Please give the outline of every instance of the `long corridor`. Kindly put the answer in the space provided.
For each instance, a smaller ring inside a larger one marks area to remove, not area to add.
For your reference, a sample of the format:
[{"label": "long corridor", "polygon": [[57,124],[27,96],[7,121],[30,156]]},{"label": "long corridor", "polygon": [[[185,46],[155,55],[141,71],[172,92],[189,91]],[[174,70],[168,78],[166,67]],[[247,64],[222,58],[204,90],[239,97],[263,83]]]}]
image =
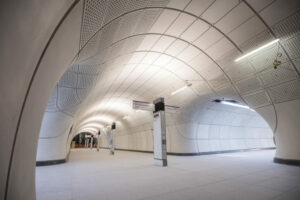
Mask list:
[{"label": "long corridor", "polygon": [[298,200],[300,196],[300,168],[296,167],[277,164],[272,162],[275,152],[274,150],[254,151],[235,153],[220,154],[201,156],[168,156],[168,167],[158,167],[153,165],[153,154],[147,153],[139,153],[122,151],[118,151],[112,157],[107,150],[101,150],[100,152],[88,150],[73,150],[70,154],[69,162],[59,165],[40,167],[36,167],[36,174],[37,200],[50,200],[83,199],[90,200],[97,199],[110,200],[114,199],[131,200],[140,199],[151,200],[166,199],[175,200],[188,199],[235,200],[281,199],[288,200],[293,199]]}]

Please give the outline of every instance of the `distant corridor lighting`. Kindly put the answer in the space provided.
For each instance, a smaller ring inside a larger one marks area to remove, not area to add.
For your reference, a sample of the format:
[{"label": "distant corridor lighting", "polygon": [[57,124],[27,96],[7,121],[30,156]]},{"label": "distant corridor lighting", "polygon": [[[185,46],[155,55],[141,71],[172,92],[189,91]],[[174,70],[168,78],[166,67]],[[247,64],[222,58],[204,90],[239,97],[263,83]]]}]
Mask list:
[{"label": "distant corridor lighting", "polygon": [[226,101],[221,101],[222,104],[228,105],[232,106],[237,107],[248,109],[250,109],[251,111],[255,111],[248,106],[239,104]]},{"label": "distant corridor lighting", "polygon": [[127,115],[122,118],[125,119],[125,120],[129,118],[129,116]]},{"label": "distant corridor lighting", "polygon": [[190,83],[189,83],[184,86],[185,87],[180,88],[177,90],[171,93],[171,95],[174,95],[180,92],[181,92],[187,88],[193,85]]},{"label": "distant corridor lighting", "polygon": [[272,41],[252,51],[236,59],[235,58],[235,62],[237,62],[251,55],[252,55],[257,52],[273,44],[278,42],[280,39],[276,39]]}]

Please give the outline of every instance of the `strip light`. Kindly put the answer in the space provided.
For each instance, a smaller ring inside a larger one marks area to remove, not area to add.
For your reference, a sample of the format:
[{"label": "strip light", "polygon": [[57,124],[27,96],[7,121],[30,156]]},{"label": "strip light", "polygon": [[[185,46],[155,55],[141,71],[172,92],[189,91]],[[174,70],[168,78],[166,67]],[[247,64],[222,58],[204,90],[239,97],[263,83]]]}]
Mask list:
[{"label": "strip light", "polygon": [[279,41],[281,39],[276,39],[272,41],[252,51],[236,59],[235,58],[235,62],[237,62],[251,55],[252,55],[257,52],[260,51],[265,48]]},{"label": "strip light", "polygon": [[177,90],[171,93],[171,95],[174,95],[184,90],[192,85],[191,83],[188,84],[184,86],[185,87],[180,88]]},{"label": "strip light", "polygon": [[238,103],[233,103],[226,101],[221,101],[222,104],[228,105],[232,106],[237,107],[248,109],[250,109],[251,111],[255,111],[249,107],[249,106],[237,104]]}]

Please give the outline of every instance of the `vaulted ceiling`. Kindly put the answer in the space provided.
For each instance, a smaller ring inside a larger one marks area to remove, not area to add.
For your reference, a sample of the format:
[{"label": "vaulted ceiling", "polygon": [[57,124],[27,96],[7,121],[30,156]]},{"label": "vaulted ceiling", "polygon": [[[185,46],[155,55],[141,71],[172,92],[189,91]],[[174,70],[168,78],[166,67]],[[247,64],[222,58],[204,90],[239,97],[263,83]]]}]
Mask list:
[{"label": "vaulted ceiling", "polygon": [[[56,115],[62,115],[68,118],[68,124],[74,123],[78,131],[86,127],[103,127],[134,113],[131,108],[132,100],[142,100],[151,102],[158,97],[164,97],[168,104],[183,107],[208,102],[216,98],[225,98],[234,99],[248,105],[252,108],[256,109],[299,98],[300,92],[299,72],[300,68],[299,33],[299,1],[269,0],[250,0],[246,1],[234,0],[173,0],[169,1],[147,0],[136,1],[130,0],[86,0],[84,4],[84,11],[81,30],[80,49],[76,60],[63,75],[58,83],[48,104],[46,112]],[[277,38],[281,40],[262,51],[238,62],[233,61],[238,57]],[[191,87],[182,92],[175,95],[170,93],[192,82]],[[282,64],[276,69],[272,68],[275,59],[280,60]]]}]

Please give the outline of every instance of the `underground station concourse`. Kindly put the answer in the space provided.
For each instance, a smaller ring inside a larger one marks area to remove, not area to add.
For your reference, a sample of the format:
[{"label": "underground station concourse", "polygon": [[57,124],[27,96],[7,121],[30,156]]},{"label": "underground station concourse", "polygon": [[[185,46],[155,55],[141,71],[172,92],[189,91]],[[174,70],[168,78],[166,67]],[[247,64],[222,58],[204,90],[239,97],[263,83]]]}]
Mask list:
[{"label": "underground station concourse", "polygon": [[18,0],[1,0],[0,6],[0,122],[0,200],[146,200],[282,200],[300,200],[300,0]]}]

